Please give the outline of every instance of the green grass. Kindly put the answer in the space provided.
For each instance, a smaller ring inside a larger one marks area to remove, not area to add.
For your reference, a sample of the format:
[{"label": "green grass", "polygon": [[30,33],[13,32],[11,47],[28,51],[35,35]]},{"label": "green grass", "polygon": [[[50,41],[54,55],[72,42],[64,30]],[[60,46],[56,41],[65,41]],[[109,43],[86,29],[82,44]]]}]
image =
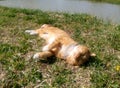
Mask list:
[{"label": "green grass", "polygon": [[116,4],[120,4],[120,0],[91,0],[91,1],[104,2]]},{"label": "green grass", "polygon": [[[19,88],[23,87],[30,88],[36,87],[41,88],[93,88],[119,88],[120,86],[120,67],[119,69],[120,63],[120,25],[114,25],[109,23],[105,23],[101,20],[100,20],[95,17],[84,14],[74,14],[60,13],[44,12],[37,10],[16,9],[10,8],[0,7],[0,63],[0,87],[11,88],[11,87],[15,88]],[[41,60],[37,61],[37,62],[32,59],[32,55],[36,52],[40,51],[43,41],[38,38],[39,37],[28,35],[23,32],[27,29],[32,29],[39,28],[42,24],[46,24],[44,23],[50,24],[54,26],[56,26],[64,30],[72,36],[72,38],[81,44],[88,45],[86,46],[90,47],[91,51],[96,53],[97,56],[95,58],[91,58],[90,61],[79,68],[75,68],[72,66],[70,66],[63,61],[55,58],[56,57],[51,57],[46,60]]]}]

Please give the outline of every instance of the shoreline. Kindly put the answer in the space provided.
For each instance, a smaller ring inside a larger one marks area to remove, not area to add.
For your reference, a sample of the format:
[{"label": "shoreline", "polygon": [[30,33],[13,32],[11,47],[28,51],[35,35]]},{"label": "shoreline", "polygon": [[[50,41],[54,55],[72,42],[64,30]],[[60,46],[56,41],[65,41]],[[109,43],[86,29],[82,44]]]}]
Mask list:
[{"label": "shoreline", "polygon": [[114,4],[118,4],[119,5],[120,4],[120,0],[91,0],[89,1],[101,2]]}]

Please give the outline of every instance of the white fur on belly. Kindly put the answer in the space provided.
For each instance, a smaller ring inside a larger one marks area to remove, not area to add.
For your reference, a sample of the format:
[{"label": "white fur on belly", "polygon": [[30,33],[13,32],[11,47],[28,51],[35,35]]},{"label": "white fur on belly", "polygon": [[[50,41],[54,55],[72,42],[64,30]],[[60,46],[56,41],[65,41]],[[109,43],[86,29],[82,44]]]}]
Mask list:
[{"label": "white fur on belly", "polygon": [[75,55],[75,53],[76,55],[78,51],[79,53],[78,48],[78,46],[75,46],[71,51],[70,53],[69,51],[69,56],[71,56],[71,57]]},{"label": "white fur on belly", "polygon": [[68,56],[72,56],[78,52],[78,45],[77,47],[74,43],[73,45],[66,46],[62,46],[62,48],[60,52],[64,55],[62,55],[64,59]]}]

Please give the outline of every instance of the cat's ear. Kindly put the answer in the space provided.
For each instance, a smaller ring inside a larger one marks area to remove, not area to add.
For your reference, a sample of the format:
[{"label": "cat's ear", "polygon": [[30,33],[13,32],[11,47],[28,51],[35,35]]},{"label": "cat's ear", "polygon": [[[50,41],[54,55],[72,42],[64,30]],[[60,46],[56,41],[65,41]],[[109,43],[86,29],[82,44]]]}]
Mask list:
[{"label": "cat's ear", "polygon": [[26,30],[25,33],[29,33],[31,35],[37,35],[39,33],[35,30]]}]

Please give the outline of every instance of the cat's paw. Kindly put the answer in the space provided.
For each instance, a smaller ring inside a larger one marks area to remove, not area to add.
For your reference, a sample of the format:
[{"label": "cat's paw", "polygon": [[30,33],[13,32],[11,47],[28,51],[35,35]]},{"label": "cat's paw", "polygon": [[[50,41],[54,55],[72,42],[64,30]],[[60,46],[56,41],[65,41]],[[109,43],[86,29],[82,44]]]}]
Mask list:
[{"label": "cat's paw", "polygon": [[33,55],[33,59],[38,59],[40,55],[38,54],[40,53],[37,53]]},{"label": "cat's paw", "polygon": [[34,30],[26,30],[25,33],[29,33],[30,35],[34,35],[39,34]]}]

